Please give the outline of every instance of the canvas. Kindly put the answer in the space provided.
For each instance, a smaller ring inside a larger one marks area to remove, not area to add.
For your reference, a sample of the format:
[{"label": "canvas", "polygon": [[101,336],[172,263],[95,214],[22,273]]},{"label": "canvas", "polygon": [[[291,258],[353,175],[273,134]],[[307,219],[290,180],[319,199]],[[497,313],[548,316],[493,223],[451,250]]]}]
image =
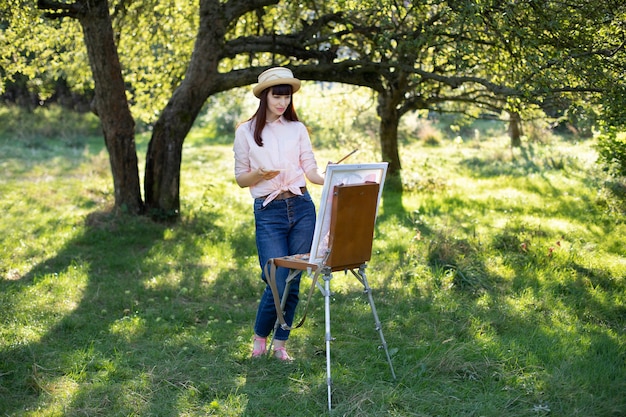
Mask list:
[{"label": "canvas", "polygon": [[[336,185],[343,185],[360,184],[369,182],[373,182],[383,185],[385,178],[388,164],[384,162],[382,163],[352,164],[330,164],[327,166],[324,186],[322,192],[318,210],[312,246],[310,253],[309,262],[316,264],[321,263],[327,251],[329,242],[330,217],[332,206],[333,190]],[[383,187],[381,186],[379,190],[378,203],[382,194]],[[378,204],[377,202],[376,214],[378,210]]]}]

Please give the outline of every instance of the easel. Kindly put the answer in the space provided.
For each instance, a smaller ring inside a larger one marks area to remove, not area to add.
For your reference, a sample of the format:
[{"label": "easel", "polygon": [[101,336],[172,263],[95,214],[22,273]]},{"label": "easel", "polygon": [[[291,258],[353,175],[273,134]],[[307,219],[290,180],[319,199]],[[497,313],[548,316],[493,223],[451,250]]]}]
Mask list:
[{"label": "easel", "polygon": [[[289,330],[282,313],[291,280],[299,273],[305,270],[314,275],[309,297],[316,286],[324,296],[325,312],[325,331],[326,353],[328,409],[332,410],[331,393],[331,374],[330,343],[333,339],[330,330],[330,282],[333,272],[349,270],[363,285],[374,317],[375,327],[378,332],[394,381],[396,376],[369,285],[365,273],[366,264],[371,257],[374,230],[380,186],[376,183],[341,185],[334,186],[330,219],[329,240],[328,249],[319,263],[310,263],[306,255],[299,255],[270,259],[268,263],[271,270],[266,273],[274,294],[278,318],[275,330],[280,326]],[[280,302],[274,279],[276,266],[290,269],[285,290]],[[324,281],[323,287],[317,280],[320,275]],[[299,327],[305,319],[306,312],[300,323],[295,327]]]}]

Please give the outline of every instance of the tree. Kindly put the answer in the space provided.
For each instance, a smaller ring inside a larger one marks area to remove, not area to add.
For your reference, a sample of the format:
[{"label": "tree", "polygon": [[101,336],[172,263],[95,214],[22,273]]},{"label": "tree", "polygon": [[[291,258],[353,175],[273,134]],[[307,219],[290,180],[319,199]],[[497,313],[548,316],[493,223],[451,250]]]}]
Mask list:
[{"label": "tree", "polygon": [[138,165],[134,135],[134,120],[131,114],[125,93],[125,88],[113,33],[107,0],[90,0],[68,4],[45,0],[39,0],[38,7],[49,11],[47,16],[52,18],[69,17],[77,19],[82,27],[95,85],[94,111],[100,118],[103,128],[105,142],[109,155],[114,184],[116,206],[132,213],[139,213],[143,211],[143,203],[141,198],[138,171]]},{"label": "tree", "polygon": [[[377,94],[382,156],[390,165],[389,176],[400,181],[401,166],[397,138],[398,124],[403,114],[420,109],[478,113],[504,111],[522,116],[527,106],[544,106],[563,94],[577,99],[583,93],[593,96],[622,84],[624,29],[622,22],[626,7],[615,0],[609,2],[573,0],[567,3],[521,1],[491,2],[427,0],[400,3],[392,0],[354,0],[286,2],[276,7],[280,0],[201,0],[198,15],[173,0],[167,3],[146,1],[139,4],[123,0],[114,3],[111,18],[105,0],[77,0],[73,2],[42,0],[37,4],[53,18],[72,17],[80,22],[96,87],[95,109],[101,117],[114,175],[116,206],[135,212],[142,211],[132,125],[127,98],[134,104],[151,101],[165,105],[155,122],[148,150],[145,177],[145,211],[162,218],[178,217],[180,167],[184,140],[207,98],[218,92],[254,83],[259,72],[271,65],[287,65],[297,68],[298,77],[307,80],[334,81],[370,87]],[[133,19],[148,40],[149,48],[120,47],[130,35],[120,35],[125,19]],[[161,32],[171,35],[181,26],[172,23],[174,14],[180,14],[187,29],[175,38],[184,38],[181,48],[172,48]],[[162,86],[176,86],[169,99],[161,101],[168,89]],[[133,54],[118,59],[116,50],[131,50]],[[120,69],[120,60],[137,72]]]},{"label": "tree", "polygon": [[527,108],[540,108],[552,114],[566,115],[568,109],[583,108],[591,104],[597,108],[604,108],[604,116],[609,117],[608,106],[611,102],[610,97],[615,97],[624,87],[626,31],[624,24],[626,9],[624,2],[611,0],[605,2],[581,0],[564,2],[511,1],[501,2],[491,1],[478,3],[474,6],[484,25],[484,30],[488,37],[498,41],[498,47],[492,50],[492,62],[506,62],[506,84],[519,93],[508,98],[505,108],[511,115],[512,122],[525,113]]},{"label": "tree", "polygon": [[381,119],[381,141],[384,159],[390,161],[391,174],[399,173],[401,167],[397,155],[397,123],[401,116],[413,110],[462,111],[475,116],[486,113],[510,115],[512,147],[521,145],[520,136],[521,119],[527,110],[554,107],[556,102],[576,104],[586,100],[595,100],[596,104],[608,104],[607,97],[617,97],[624,84],[625,5],[616,1],[603,2],[587,1],[558,2],[516,1],[466,1],[450,2],[431,0],[416,2],[358,2],[355,22],[354,39],[351,43],[352,58],[363,62],[363,68],[377,62],[377,72],[369,70],[378,80],[379,115]]},{"label": "tree", "polygon": [[[137,19],[140,15],[130,2],[120,1],[114,7],[114,20],[110,17],[107,0],[78,0],[71,2],[40,0],[36,6],[46,12],[46,17],[59,20],[66,18],[76,19],[81,25],[95,87],[94,111],[100,116],[114,179],[115,205],[132,213],[146,212],[158,218],[177,218],[179,209],[179,183],[183,141],[206,100],[210,95],[236,87],[252,84],[263,67],[224,71],[224,67],[231,69],[237,56],[271,51],[277,45],[285,49],[284,58],[277,59],[281,65],[289,62],[289,48],[308,43],[331,18],[332,13],[297,25],[292,33],[278,35],[284,40],[278,43],[274,25],[267,32],[259,32],[259,41],[248,45],[245,36],[241,36],[240,18],[246,14],[263,29],[265,19],[272,23],[274,16],[264,7],[278,3],[278,0],[231,0],[227,2],[216,0],[204,0],[200,1],[198,30],[193,50],[184,75],[154,125],[146,160],[145,183],[145,207],[141,199],[134,135],[134,122],[130,112],[126,94],[132,97],[142,96],[137,91],[142,86],[139,82],[129,84],[136,90],[126,91],[116,47],[124,40],[113,32],[113,21],[130,16]],[[326,54],[299,46],[300,57],[320,57]],[[144,4],[144,12],[152,6],[157,10],[158,2]],[[264,59],[267,63],[277,64],[274,55]]]},{"label": "tree", "polygon": [[[241,54],[251,54],[279,50],[286,57],[295,54],[301,59],[322,58],[326,55],[324,51],[309,50],[301,45],[308,45],[321,28],[333,19],[334,14],[324,15],[304,24],[294,25],[291,33],[280,35],[273,32],[256,34],[254,41],[245,36],[237,36],[237,23],[246,13],[250,19],[258,19],[256,27],[263,28],[264,7],[279,2],[275,0],[257,0],[253,1],[231,0],[225,3],[215,0],[205,0],[200,2],[200,22],[194,50],[184,78],[177,88],[154,126],[147,156],[145,180],[146,209],[153,215],[177,217],[179,208],[179,178],[183,142],[193,123],[208,97],[218,92],[254,83],[260,71],[257,67],[220,72],[220,67],[226,59],[233,60]],[[287,58],[281,58],[280,65],[289,62]],[[235,32],[234,38],[230,31]]]}]

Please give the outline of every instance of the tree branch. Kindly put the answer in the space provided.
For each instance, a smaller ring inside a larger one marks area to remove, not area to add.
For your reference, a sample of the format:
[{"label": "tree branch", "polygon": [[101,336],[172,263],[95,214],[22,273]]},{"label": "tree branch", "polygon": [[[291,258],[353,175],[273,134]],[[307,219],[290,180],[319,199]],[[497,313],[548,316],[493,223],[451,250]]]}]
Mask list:
[{"label": "tree branch", "polygon": [[65,3],[53,0],[37,0],[37,8],[44,11],[44,16],[51,19],[60,19],[64,17],[78,18],[84,14],[84,10],[86,5],[84,1],[79,1],[72,3]]},{"label": "tree branch", "polygon": [[[254,0],[232,1],[232,0],[224,3],[222,6],[223,15],[226,22],[237,22],[242,15],[256,10],[260,10],[267,6],[278,4],[279,0]],[[202,3],[206,1],[217,1],[215,0],[201,0]]]},{"label": "tree branch", "polygon": [[[318,81],[335,82],[368,87],[376,91],[384,91],[384,87],[379,77],[381,70],[377,70],[375,65],[370,67],[363,65],[358,61],[351,61],[347,60],[339,63],[307,64],[295,66],[286,65],[293,69],[297,78],[310,81]],[[217,75],[217,79],[215,83],[216,89],[213,93],[225,91],[238,87],[244,87],[256,83],[258,74],[271,67],[253,67],[244,69],[232,70],[225,73],[221,73]]]},{"label": "tree branch", "polygon": [[346,30],[336,32],[326,35],[320,35],[326,25],[332,22],[337,23],[343,15],[342,13],[334,13],[322,16],[311,23],[303,22],[303,26],[300,31],[287,34],[279,34],[273,33],[262,36],[243,36],[226,42],[223,49],[220,59],[227,58],[233,58],[238,55],[262,52],[269,52],[278,54],[288,57],[292,56],[302,60],[314,59],[323,62],[331,62],[337,58],[337,47],[331,45],[330,40],[336,41],[350,32]]}]

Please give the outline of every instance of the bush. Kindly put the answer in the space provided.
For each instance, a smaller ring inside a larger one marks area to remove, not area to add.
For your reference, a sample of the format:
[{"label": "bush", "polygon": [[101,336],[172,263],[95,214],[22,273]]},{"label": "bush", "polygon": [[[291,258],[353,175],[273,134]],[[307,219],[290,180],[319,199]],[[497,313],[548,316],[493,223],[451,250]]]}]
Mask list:
[{"label": "bush", "polygon": [[24,109],[17,106],[0,106],[0,137],[4,137],[26,141],[34,139],[53,139],[74,140],[89,137],[100,136],[102,132],[100,122],[97,116],[92,113],[81,113],[67,110],[61,106],[55,104],[48,106],[40,106],[30,111]]},{"label": "bush", "polygon": [[598,161],[609,174],[614,177],[626,177],[626,132],[618,132],[611,130],[599,136],[597,147],[599,156]]},{"label": "bush", "polygon": [[425,145],[430,146],[439,146],[442,141],[444,136],[442,132],[435,126],[429,121],[427,120],[420,124],[418,133],[418,137]]}]

